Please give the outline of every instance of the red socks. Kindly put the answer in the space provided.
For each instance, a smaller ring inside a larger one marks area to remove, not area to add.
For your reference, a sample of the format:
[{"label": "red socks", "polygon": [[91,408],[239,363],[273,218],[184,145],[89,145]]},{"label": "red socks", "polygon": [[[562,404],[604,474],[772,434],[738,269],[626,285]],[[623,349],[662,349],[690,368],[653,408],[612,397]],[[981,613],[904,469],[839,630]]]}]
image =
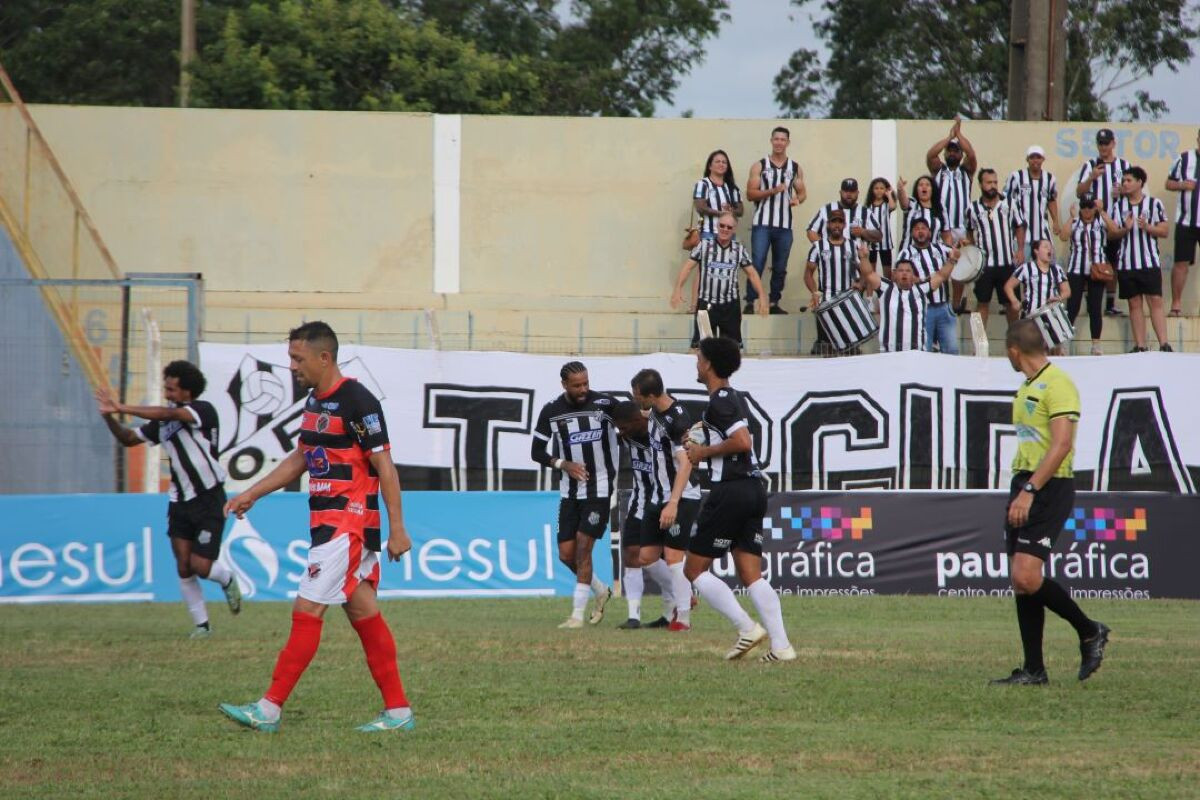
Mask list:
[{"label": "red socks", "polygon": [[314,656],[319,646],[323,622],[322,618],[300,612],[293,611],[291,632],[288,641],[280,652],[272,677],[272,681],[264,697],[271,702],[283,707],[285,702]]},{"label": "red socks", "polygon": [[385,708],[389,710],[409,706],[400,678],[397,662],[397,653],[394,639],[380,612],[375,615],[352,623],[361,640],[370,672],[381,692]]}]

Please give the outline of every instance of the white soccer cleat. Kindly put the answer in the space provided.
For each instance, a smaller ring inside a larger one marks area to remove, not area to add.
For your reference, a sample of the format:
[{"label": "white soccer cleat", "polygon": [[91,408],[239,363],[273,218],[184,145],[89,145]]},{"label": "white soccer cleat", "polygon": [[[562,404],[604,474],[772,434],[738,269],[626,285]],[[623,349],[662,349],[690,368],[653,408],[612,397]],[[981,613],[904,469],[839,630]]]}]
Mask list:
[{"label": "white soccer cleat", "polygon": [[557,626],[560,629],[580,629],[584,627],[584,623],[583,620],[573,617],[569,617],[562,623]]},{"label": "white soccer cleat", "polygon": [[612,597],[612,591],[611,587],[606,587],[604,594],[596,596],[594,609],[588,621],[590,625],[595,625],[601,622],[604,616],[606,605]]},{"label": "white soccer cleat", "polygon": [[736,660],[742,658],[745,654],[764,641],[768,635],[766,630],[756,622],[754,627],[751,631],[740,635],[733,648],[725,654],[725,660]]},{"label": "white soccer cleat", "polygon": [[797,660],[797,654],[793,646],[787,648],[779,651],[771,650],[760,658],[760,663],[765,663]]}]

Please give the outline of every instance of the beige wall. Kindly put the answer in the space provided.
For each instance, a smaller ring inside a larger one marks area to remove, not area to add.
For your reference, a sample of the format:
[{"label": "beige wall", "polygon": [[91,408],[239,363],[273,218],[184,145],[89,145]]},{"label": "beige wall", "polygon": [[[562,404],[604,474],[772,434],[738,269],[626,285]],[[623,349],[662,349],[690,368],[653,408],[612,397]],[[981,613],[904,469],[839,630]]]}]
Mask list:
[{"label": "beige wall", "polygon": [[[253,329],[258,310],[307,315],[329,308],[352,312],[430,308],[454,311],[663,312],[675,272],[684,258],[678,242],[689,217],[690,190],[710,149],[727,149],[742,188],[752,161],[767,153],[771,120],[668,120],[466,117],[462,121],[461,192],[461,294],[433,295],[433,117],[413,114],[147,109],[33,106],[35,116],[123,270],[202,272],[208,284],[209,329],[229,336]],[[800,208],[785,304],[794,308],[807,300],[800,273],[808,248],[802,229],[821,203],[835,199],[841,178],[854,175],[865,188],[872,175],[871,121],[791,121],[792,153],[807,173],[809,200]],[[970,122],[963,128],[979,150],[981,165],[995,167],[1002,177],[1023,164],[1027,145],[1041,143],[1066,195],[1098,125]],[[1149,191],[1163,199],[1173,219],[1176,202],[1161,186],[1177,149],[1195,146],[1194,126],[1115,125],[1123,154],[1150,172]],[[950,127],[948,122],[900,122],[896,147],[899,171],[910,182],[924,171],[924,150]],[[385,337],[391,328],[411,336],[412,315],[373,316],[369,326]],[[750,206],[738,232],[748,243]],[[1195,306],[1199,280],[1188,290]]]}]

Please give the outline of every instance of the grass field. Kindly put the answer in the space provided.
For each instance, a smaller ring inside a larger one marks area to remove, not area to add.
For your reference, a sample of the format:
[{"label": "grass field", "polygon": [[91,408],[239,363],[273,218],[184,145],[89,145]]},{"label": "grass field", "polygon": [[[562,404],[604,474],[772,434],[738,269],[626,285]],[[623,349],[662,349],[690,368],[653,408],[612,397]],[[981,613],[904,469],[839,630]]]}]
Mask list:
[{"label": "grass field", "polygon": [[1074,679],[1079,654],[1070,627],[1048,613],[1047,660],[1052,685],[1040,688],[991,688],[986,679],[1006,674],[1020,659],[1011,600],[881,597],[784,600],[784,612],[801,659],[787,664],[727,663],[720,656],[734,638],[722,619],[702,606],[691,634],[616,630],[625,608],[618,599],[602,626],[581,631],[557,631],[568,600],[411,601],[386,604],[419,728],[412,734],[366,736],[351,729],[375,715],[379,703],[356,637],[340,613],[329,617],[320,651],[285,710],[282,733],[272,736],[243,731],[218,715],[217,702],[256,700],[265,686],[289,620],[285,605],[252,602],[236,620],[212,604],[216,636],[205,642],[188,641],[186,612],[176,605],[0,607],[0,798],[464,798],[470,797],[669,798],[1198,798],[1200,790],[1200,604],[1192,602],[1087,602],[1085,608],[1115,629],[1104,667],[1084,685]]}]

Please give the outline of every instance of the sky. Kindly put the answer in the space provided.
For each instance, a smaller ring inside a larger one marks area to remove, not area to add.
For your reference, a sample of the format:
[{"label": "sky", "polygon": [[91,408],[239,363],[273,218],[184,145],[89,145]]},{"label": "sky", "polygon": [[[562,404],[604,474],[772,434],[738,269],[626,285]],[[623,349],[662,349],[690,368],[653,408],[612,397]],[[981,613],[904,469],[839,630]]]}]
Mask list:
[{"label": "sky", "polygon": [[[656,111],[658,117],[675,117],[690,109],[697,118],[774,118],[780,113],[773,96],[773,79],[794,51],[801,48],[825,50],[811,29],[810,15],[822,5],[814,0],[798,10],[788,0],[730,0],[732,22],[723,26],[719,36],[706,42],[706,61],[681,80],[672,104],[660,104]],[[1124,97],[1131,97],[1136,89],[1146,89],[1155,97],[1167,101],[1170,111],[1159,121],[1186,124],[1200,124],[1200,60],[1199,56],[1176,74],[1163,66],[1152,76],[1125,90]],[[1117,105],[1121,99],[1107,98],[1111,107]]]}]

